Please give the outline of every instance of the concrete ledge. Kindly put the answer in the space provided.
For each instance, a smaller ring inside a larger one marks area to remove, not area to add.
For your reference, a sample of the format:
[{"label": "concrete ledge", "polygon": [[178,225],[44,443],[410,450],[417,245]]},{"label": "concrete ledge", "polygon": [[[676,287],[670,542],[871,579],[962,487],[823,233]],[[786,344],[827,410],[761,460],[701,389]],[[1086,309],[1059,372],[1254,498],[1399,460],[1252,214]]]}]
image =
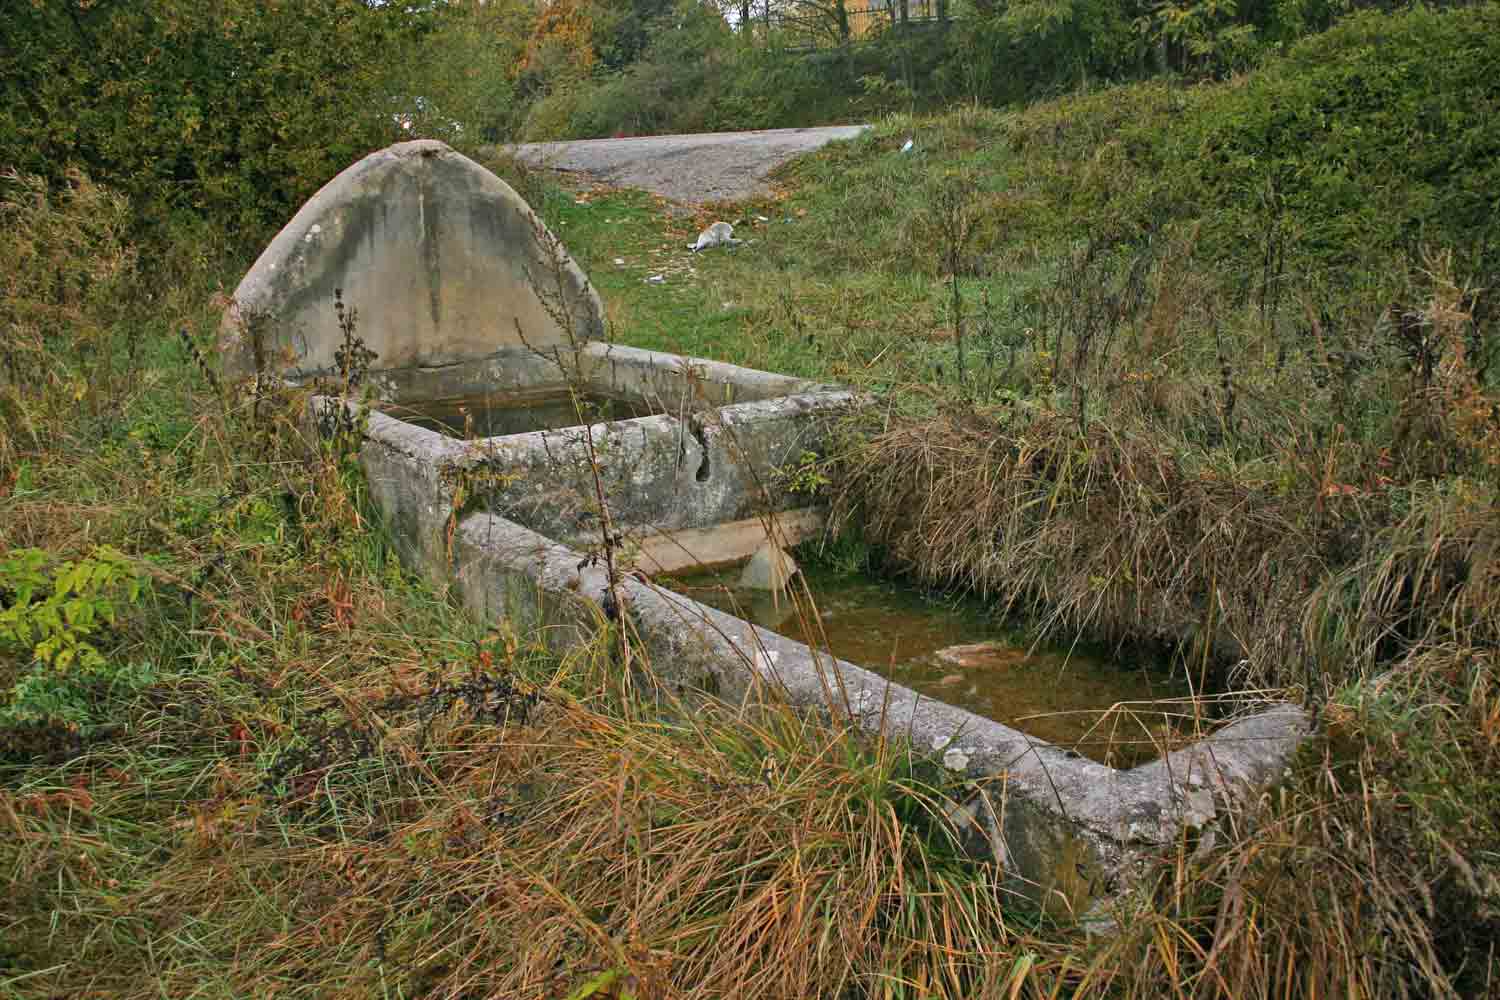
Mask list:
[{"label": "concrete ledge", "polygon": [[[805,506],[807,499],[790,493],[774,476],[777,469],[794,466],[804,452],[821,450],[831,425],[857,397],[848,391],[695,358],[600,344],[554,361],[509,352],[438,370],[407,370],[400,385],[384,382],[385,391],[422,385],[429,393],[445,395],[494,375],[501,391],[517,393],[568,385],[554,374],[576,362],[585,388],[635,399],[654,392],[681,404],[666,414],[462,442],[378,411],[369,412],[361,458],[372,494],[390,521],[399,553],[436,585],[446,581],[450,532],[458,517],[481,509],[500,514],[554,539],[580,539],[597,530],[595,467],[589,453],[598,458],[598,477],[616,527],[635,539],[659,566],[671,546],[659,539],[690,531],[693,543],[712,550],[716,530]],[[344,404],[332,397],[314,397],[310,406],[317,416]],[[709,397],[748,399],[731,405],[709,405],[702,400]],[[774,397],[765,395],[790,388],[811,390]]]},{"label": "concrete ledge", "polygon": [[[638,548],[633,565],[650,576],[677,573],[732,563],[748,558],[770,538],[785,549],[822,534],[826,523],[826,515],[821,509],[805,508],[767,516],[749,518],[708,528],[682,530],[667,532],[650,529],[634,540]],[[565,541],[588,544],[591,540],[581,534]]]},{"label": "concrete ledge", "polygon": [[[714,406],[820,392],[839,391],[839,387],[705,359],[647,350],[612,343],[594,342],[581,349],[578,358],[579,369],[589,383],[599,389],[647,398],[659,397],[668,403],[679,398],[702,405]],[[678,408],[667,406],[668,412],[676,412]]]},{"label": "concrete ledge", "polygon": [[[705,691],[734,703],[746,703],[773,691],[793,706],[847,719],[869,734],[901,739],[967,777],[973,795],[952,809],[952,816],[975,840],[974,846],[1002,863],[1008,888],[1046,907],[1082,915],[1092,902],[1124,892],[1143,859],[1167,849],[1187,830],[1211,831],[1224,814],[1281,774],[1310,726],[1304,713],[1294,705],[1273,705],[1157,762],[1123,771],[1087,760],[991,720],[929,698],[865,670],[651,584],[628,578],[619,584],[631,621],[660,679],[679,692]],[[607,588],[603,570],[586,566],[579,553],[494,514],[474,514],[459,524],[455,539],[455,574],[463,602],[474,614],[542,629],[557,649],[589,641],[603,617],[597,606]]]}]

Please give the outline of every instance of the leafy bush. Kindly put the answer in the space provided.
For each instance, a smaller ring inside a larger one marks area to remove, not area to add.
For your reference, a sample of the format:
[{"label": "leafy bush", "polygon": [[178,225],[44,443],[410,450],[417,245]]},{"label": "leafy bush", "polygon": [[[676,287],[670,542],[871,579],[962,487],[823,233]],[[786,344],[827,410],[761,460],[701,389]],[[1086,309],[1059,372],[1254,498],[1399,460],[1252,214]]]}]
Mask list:
[{"label": "leafy bush", "polygon": [[1072,87],[1088,80],[1118,79],[1141,75],[1146,66],[1144,38],[1133,24],[1129,5],[1107,2],[1059,2],[1055,0],[1033,0],[1021,3],[977,6],[966,18],[965,31],[950,33],[951,53],[939,70],[938,78],[946,88],[969,99],[994,104],[1019,102]]},{"label": "leafy bush", "polygon": [[421,23],[396,5],[370,6],[358,0],[318,0],[292,4],[231,0],[213,4],[20,4],[0,20],[0,163],[57,181],[72,164],[128,195],[137,211],[158,222],[175,212],[205,213],[254,237],[281,223],[315,188],[366,151],[391,141],[396,131],[384,98],[392,90],[386,80],[402,41]]},{"label": "leafy bush", "polygon": [[715,11],[695,7],[680,16],[658,22],[642,57],[624,68],[581,77],[559,72],[545,95],[532,104],[524,132],[529,139],[552,139],[789,127],[869,118],[891,110],[908,109],[917,96],[902,78],[903,66],[925,79],[942,46],[928,36],[886,37],[853,49],[808,52],[742,44]]},{"label": "leafy bush", "polygon": [[1500,240],[1500,29],[1500,6],[1487,5],[1441,13],[1423,7],[1392,17],[1369,12],[1295,47],[1288,58],[1203,106],[1186,131],[1176,167],[1199,206],[1215,208],[1206,218],[1216,251],[1229,252],[1278,214],[1295,222],[1301,256],[1352,281],[1361,269],[1379,265],[1394,251],[1414,256],[1419,245],[1456,247],[1470,265],[1479,264],[1476,255]]},{"label": "leafy bush", "polygon": [[78,726],[88,719],[85,690],[90,684],[125,684],[133,690],[149,682],[153,673],[149,666],[115,664],[100,644],[118,623],[120,612],[139,603],[146,590],[146,580],[131,560],[110,545],[101,545],[83,559],[54,562],[47,552],[32,547],[15,550],[0,558],[0,650],[19,652],[22,664],[9,679],[0,671],[0,726],[53,725]]},{"label": "leafy bush", "polygon": [[105,659],[95,644],[95,634],[115,623],[118,606],[137,603],[143,591],[142,577],[127,557],[108,545],[98,547],[82,561],[63,561],[47,572],[48,554],[35,548],[15,550],[0,560],[0,591],[6,595],[6,605],[0,609],[0,643],[28,649],[37,662],[62,672],[75,665],[85,669],[102,665]]}]

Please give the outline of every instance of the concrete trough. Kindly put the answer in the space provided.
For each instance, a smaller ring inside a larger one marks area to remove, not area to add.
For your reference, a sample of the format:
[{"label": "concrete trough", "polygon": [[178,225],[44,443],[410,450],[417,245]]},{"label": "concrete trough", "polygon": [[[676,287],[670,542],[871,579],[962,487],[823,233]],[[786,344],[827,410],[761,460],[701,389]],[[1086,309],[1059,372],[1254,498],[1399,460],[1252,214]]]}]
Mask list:
[{"label": "concrete trough", "polygon": [[[459,441],[373,414],[362,455],[370,486],[404,558],[439,582],[454,581],[463,604],[482,620],[507,621],[520,631],[543,630],[559,652],[592,640],[604,621],[605,570],[589,553],[599,550],[599,528],[588,502],[595,489],[584,435],[590,435],[619,536],[620,596],[657,677],[678,695],[705,694],[742,705],[772,693],[794,706],[846,719],[871,735],[902,739],[967,779],[968,797],[953,804],[952,815],[974,852],[1001,862],[1010,889],[1055,913],[1079,915],[1127,890],[1150,857],[1173,851],[1183,835],[1206,848],[1225,814],[1280,777],[1309,727],[1298,707],[1279,703],[1230,723],[1204,740],[1128,771],[1096,763],[1007,726],[908,689],[862,668],[651,583],[655,572],[742,558],[770,537],[788,545],[821,529],[820,512],[795,505],[796,498],[765,486],[778,464],[823,447],[829,423],[854,401],[847,392],[792,385],[808,392],[723,406],[686,418],[666,415],[470,442]],[[664,370],[691,370],[692,360],[657,356]]]},{"label": "concrete trough", "polygon": [[[918,693],[864,669],[645,581],[628,577],[618,585],[633,633],[641,640],[656,676],[680,696],[700,691],[739,705],[773,694],[792,705],[845,719],[871,735],[904,740],[967,779],[968,798],[953,805],[952,816],[975,853],[1000,862],[1008,888],[1056,915],[1080,916],[1125,894],[1148,859],[1172,852],[1185,834],[1207,849],[1225,815],[1281,776],[1309,726],[1301,709],[1279,704],[1231,723],[1204,740],[1132,770],[1114,769],[1030,737],[1023,732]],[[505,620],[521,630],[542,629],[560,651],[591,640],[604,620],[599,608],[607,588],[605,571],[587,564],[577,551],[494,514],[475,513],[458,524],[453,542],[453,574],[464,606],[484,620]]]},{"label": "concrete trough", "polygon": [[[822,513],[790,488],[786,471],[824,450],[836,421],[857,399],[844,389],[715,362],[604,343],[603,310],[587,278],[519,197],[485,169],[438,143],[422,140],[374,153],[330,182],[291,221],[241,283],[220,334],[226,370],[307,383],[342,375],[354,336],[375,355],[362,377],[381,401],[412,406],[453,397],[589,393],[641,403],[651,415],[462,440],[378,411],[368,412],[358,447],[371,492],[402,559],[440,587],[453,586],[465,606],[482,618],[540,630],[559,649],[591,641],[602,626],[607,580],[598,553],[608,536],[626,619],[648,652],[654,675],[676,693],[746,704],[772,694],[801,709],[846,719],[871,735],[904,740],[965,779],[966,793],[949,812],[975,851],[1001,862],[1008,887],[1055,913],[1083,914],[1124,895],[1151,856],[1175,852],[1185,836],[1205,850],[1226,814],[1282,776],[1310,724],[1293,705],[1269,705],[1160,760],[1127,770],[1110,768],[915,691],[651,583],[653,573],[739,560],[770,539],[785,547],[822,530]],[[308,411],[320,423],[363,404],[318,395]],[[329,307],[339,298],[357,311],[358,324]]]},{"label": "concrete trough", "polygon": [[[505,370],[507,393],[562,388],[648,403],[663,411],[649,416],[461,441],[375,410],[368,412],[361,457],[372,495],[387,518],[400,556],[438,585],[451,576],[451,531],[466,515],[481,510],[510,519],[545,536],[583,549],[601,544],[603,524],[598,498],[607,497],[608,515],[624,562],[649,574],[724,564],[746,558],[770,538],[787,547],[821,532],[823,514],[785,486],[780,471],[796,464],[805,452],[819,453],[831,425],[855,400],[850,391],[716,362],[595,342],[574,351],[556,371],[485,361]],[[440,399],[474,382],[476,366],[464,366],[454,383],[429,377],[424,388]],[[321,411],[338,403],[320,396],[314,402]],[[519,380],[517,371],[532,371],[538,378]]]}]

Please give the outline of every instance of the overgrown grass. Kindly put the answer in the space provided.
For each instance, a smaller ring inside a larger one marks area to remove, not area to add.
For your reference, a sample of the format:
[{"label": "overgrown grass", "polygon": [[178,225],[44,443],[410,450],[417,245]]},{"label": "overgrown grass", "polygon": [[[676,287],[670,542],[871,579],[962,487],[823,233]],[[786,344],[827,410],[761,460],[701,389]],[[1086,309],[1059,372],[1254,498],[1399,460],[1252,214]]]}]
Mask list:
[{"label": "overgrown grass", "polygon": [[[1268,246],[1209,232],[1190,201],[1156,229],[1121,209],[1163,162],[1113,149],[1128,120],[1138,148],[1176,134],[1169,124],[1264,83],[1240,81],[1189,92],[1154,86],[1070,99],[1013,115],[964,109],[936,119],[897,119],[788,171],[784,198],[725,210],[751,244],[691,258],[682,248],[701,225],[631,193],[566,193],[538,178],[516,180],[591,271],[621,339],[880,389],[883,403],[852,422],[847,447],[818,459],[837,482],[839,511],[912,572],[979,590],[1065,630],[1178,645],[1186,661],[1304,696],[1325,725],[1286,781],[1203,850],[1176,844],[1147,875],[1146,902],[1103,942],[1005,905],[991,868],[959,858],[934,816],[947,787],[896,746],[869,746],[786,713],[649,715],[616,678],[609,644],[562,661],[529,636],[473,623],[401,570],[380,539],[349,456],[302,439],[289,401],[218,383],[192,350],[216,328],[215,278],[230,284],[245,263],[189,239],[145,274],[115,227],[119,206],[80,177],[64,197],[8,182],[0,376],[0,611],[30,610],[49,595],[80,604],[65,626],[100,658],[61,664],[29,639],[0,639],[1,749],[0,995],[676,997],[1486,996],[1500,984],[1500,703],[1490,282],[1461,247],[1433,243],[1366,281],[1335,281]],[[132,598],[120,575],[69,583],[63,564],[115,566],[107,544],[146,587]]]},{"label": "overgrown grass", "polygon": [[127,432],[129,452],[100,456],[94,442],[63,435],[32,456],[28,483],[5,496],[4,550],[83,555],[107,538],[152,582],[145,600],[118,602],[110,629],[93,637],[105,660],[92,672],[48,662],[24,645],[7,644],[7,666],[64,694],[78,712],[65,718],[37,699],[38,684],[17,683],[7,696],[33,715],[9,727],[0,776],[0,864],[9,875],[0,982],[11,996],[663,996],[968,995],[1004,979],[1012,940],[992,871],[963,862],[936,820],[940,794],[894,746],[875,747],[777,708],[751,718],[712,709],[676,722],[644,714],[618,682],[607,641],[564,661],[502,624],[487,631],[407,577],[390,558],[346,458],[299,439],[295,400],[262,399],[259,420],[199,385],[120,416],[134,428],[173,411],[197,416],[169,443]]},{"label": "overgrown grass", "polygon": [[[399,568],[372,518],[351,453],[303,437],[299,397],[220,382],[190,332],[214,329],[210,280],[173,298],[192,307],[163,313],[78,302],[79,315],[36,330],[24,373],[3,383],[12,412],[49,418],[8,422],[0,522],[0,710],[0,861],[8,891],[0,927],[0,990],[6,996],[659,996],[962,995],[1001,988],[1014,946],[993,870],[963,861],[938,819],[943,781],[893,745],[873,746],[774,706],[753,716],[712,709],[693,715],[648,713],[619,682],[609,641],[562,660],[530,636],[473,622]],[[99,206],[38,195],[18,232],[39,248],[22,277],[63,276],[95,265],[98,248],[48,241]],[[32,627],[55,596],[64,608],[46,627],[92,655],[56,656]],[[74,387],[85,373],[107,406],[62,421]],[[21,316],[60,295],[31,295],[24,284],[8,302]]]},{"label": "overgrown grass", "polygon": [[[864,138],[803,159],[784,174],[785,197],[674,220],[629,194],[553,200],[548,209],[613,301],[621,339],[878,389],[880,402],[851,421],[847,445],[823,457],[840,522],[926,582],[974,588],[1060,632],[1174,649],[1188,670],[1216,669],[1231,685],[1286,691],[1358,733],[1294,785],[1268,825],[1243,830],[1225,857],[1245,870],[1179,865],[1139,983],[1258,995],[1347,984],[1369,995],[1491,991],[1500,973],[1484,942],[1494,935],[1499,827],[1492,784],[1494,688],[1494,516],[1497,489],[1493,206],[1484,201],[1495,124],[1493,4],[1462,10],[1359,17],[1246,78],[1192,88],[1154,83],[1068,98],[1009,114],[968,108],[930,119],[889,118]],[[676,248],[713,217],[734,220],[749,246],[692,258]],[[1325,879],[1293,885],[1276,873],[1292,857],[1341,858]],[[609,220],[623,213],[652,255],[636,258]],[[1184,919],[1218,906],[1218,921],[1186,933]]]}]

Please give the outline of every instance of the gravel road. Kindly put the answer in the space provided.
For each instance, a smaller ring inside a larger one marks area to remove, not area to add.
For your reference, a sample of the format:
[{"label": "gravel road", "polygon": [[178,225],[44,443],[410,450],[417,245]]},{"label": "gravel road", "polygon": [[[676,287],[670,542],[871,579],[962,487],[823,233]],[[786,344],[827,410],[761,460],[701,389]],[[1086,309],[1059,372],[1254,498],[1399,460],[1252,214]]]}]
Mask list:
[{"label": "gravel road", "polygon": [[591,179],[611,185],[646,190],[683,204],[738,200],[772,193],[765,179],[772,170],[796,156],[818,148],[831,141],[856,137],[869,125],[806,128],[521,144],[512,148],[518,158],[529,165],[582,174]]}]

